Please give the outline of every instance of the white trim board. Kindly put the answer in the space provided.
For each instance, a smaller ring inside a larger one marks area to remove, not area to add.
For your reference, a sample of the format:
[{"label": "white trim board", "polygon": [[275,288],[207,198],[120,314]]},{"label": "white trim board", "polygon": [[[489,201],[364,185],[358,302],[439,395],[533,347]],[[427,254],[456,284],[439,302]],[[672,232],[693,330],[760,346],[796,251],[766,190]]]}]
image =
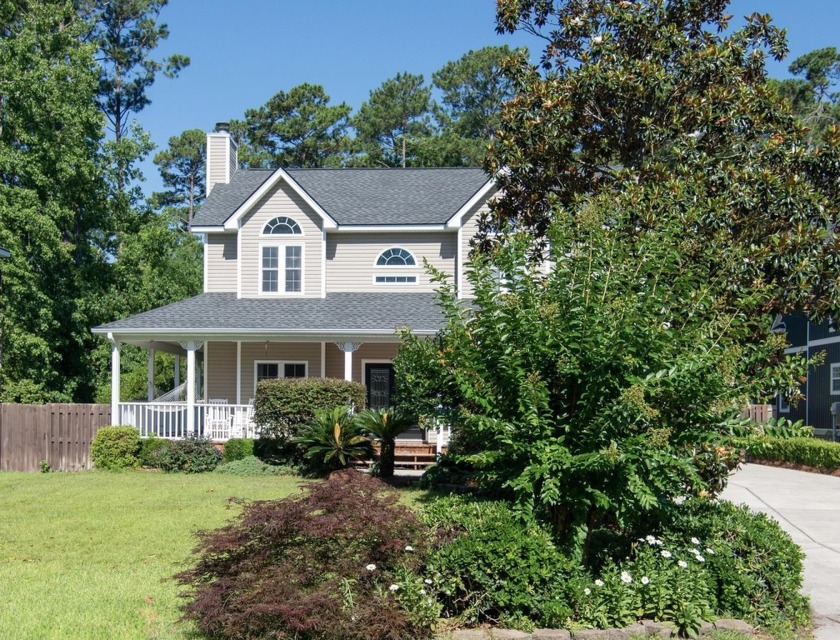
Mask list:
[{"label": "white trim board", "polygon": [[228,217],[224,224],[224,228],[228,230],[238,229],[240,220],[273,188],[283,180],[322,218],[323,228],[328,229],[336,229],[338,224],[297,182],[292,179],[284,169],[278,168],[253,194]]}]

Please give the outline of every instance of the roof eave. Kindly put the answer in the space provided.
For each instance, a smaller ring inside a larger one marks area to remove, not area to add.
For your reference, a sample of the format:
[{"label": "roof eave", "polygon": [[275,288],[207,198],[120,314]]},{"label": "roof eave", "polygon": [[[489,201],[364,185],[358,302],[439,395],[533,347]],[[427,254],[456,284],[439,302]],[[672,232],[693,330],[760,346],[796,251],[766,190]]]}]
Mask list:
[{"label": "roof eave", "polygon": [[282,179],[321,217],[325,229],[334,229],[338,226],[336,221],[282,168],[278,168],[262,184],[253,194],[230,215],[224,223],[224,229],[230,231],[238,230],[242,217],[249,211]]},{"label": "roof eave", "polygon": [[490,193],[496,186],[495,176],[486,183],[447,221],[445,225],[447,229],[457,229],[461,227],[463,223],[463,216],[474,207],[478,204],[487,199]]}]

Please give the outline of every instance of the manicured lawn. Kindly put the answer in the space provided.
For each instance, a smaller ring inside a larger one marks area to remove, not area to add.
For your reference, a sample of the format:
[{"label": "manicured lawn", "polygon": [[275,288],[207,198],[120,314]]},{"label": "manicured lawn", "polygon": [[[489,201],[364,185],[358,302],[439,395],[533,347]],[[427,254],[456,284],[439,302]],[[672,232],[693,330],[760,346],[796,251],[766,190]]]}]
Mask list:
[{"label": "manicured lawn", "polygon": [[216,474],[188,475],[135,472],[115,474],[88,472],[41,474],[1,473],[0,483],[0,638],[33,639],[189,638],[191,627],[178,623],[178,587],[169,578],[183,567],[195,544],[194,531],[219,526],[235,514],[238,507],[228,505],[228,498],[266,499],[281,498],[297,490],[298,479],[281,477],[239,478]]}]

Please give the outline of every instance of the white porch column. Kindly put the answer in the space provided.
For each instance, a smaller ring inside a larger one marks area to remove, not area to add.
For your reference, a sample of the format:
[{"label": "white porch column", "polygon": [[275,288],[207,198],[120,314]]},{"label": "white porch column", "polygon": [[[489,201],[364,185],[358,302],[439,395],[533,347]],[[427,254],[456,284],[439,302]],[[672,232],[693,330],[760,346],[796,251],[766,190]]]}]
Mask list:
[{"label": "white porch column", "polygon": [[320,356],[321,361],[320,364],[320,375],[321,379],[326,378],[326,343],[321,341],[320,348],[321,351]]},{"label": "white porch column", "polygon": [[348,381],[352,381],[353,354],[363,343],[346,342],[341,343],[336,343],[336,346],[344,353],[345,359],[344,379]]},{"label": "white porch column", "polygon": [[236,346],[236,404],[242,404],[241,387],[241,341],[237,341]]},{"label": "white porch column", "polygon": [[192,435],[195,431],[195,394],[196,372],[196,363],[195,359],[196,341],[189,341],[184,345],[187,351],[187,378],[186,383],[187,387],[186,391],[187,407],[187,426],[186,424],[187,435]]},{"label": "white porch column", "polygon": [[119,410],[120,396],[120,375],[121,371],[120,358],[120,343],[109,335],[112,344],[111,353],[111,374],[112,378],[111,391],[111,425],[120,425],[120,414]]},{"label": "white porch column", "polygon": [[178,387],[180,384],[180,355],[174,355],[174,387]]},{"label": "white porch column", "polygon": [[149,402],[154,401],[155,397],[155,349],[149,349],[148,352],[147,377],[147,398]]}]

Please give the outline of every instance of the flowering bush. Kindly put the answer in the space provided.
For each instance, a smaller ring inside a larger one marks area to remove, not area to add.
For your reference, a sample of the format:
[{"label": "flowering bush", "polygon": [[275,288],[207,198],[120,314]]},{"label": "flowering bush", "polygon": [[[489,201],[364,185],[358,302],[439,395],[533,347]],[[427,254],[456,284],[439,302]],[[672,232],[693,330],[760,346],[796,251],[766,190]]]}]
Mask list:
[{"label": "flowering bush", "polygon": [[455,618],[464,623],[492,622],[511,627],[526,627],[536,625],[547,627],[562,627],[572,614],[566,595],[568,578],[582,574],[581,570],[555,546],[548,530],[535,522],[519,519],[513,512],[509,503],[502,501],[488,501],[458,496],[437,500],[425,506],[422,518],[441,535],[442,543],[431,551],[426,562],[425,576],[442,606],[442,615]]}]

